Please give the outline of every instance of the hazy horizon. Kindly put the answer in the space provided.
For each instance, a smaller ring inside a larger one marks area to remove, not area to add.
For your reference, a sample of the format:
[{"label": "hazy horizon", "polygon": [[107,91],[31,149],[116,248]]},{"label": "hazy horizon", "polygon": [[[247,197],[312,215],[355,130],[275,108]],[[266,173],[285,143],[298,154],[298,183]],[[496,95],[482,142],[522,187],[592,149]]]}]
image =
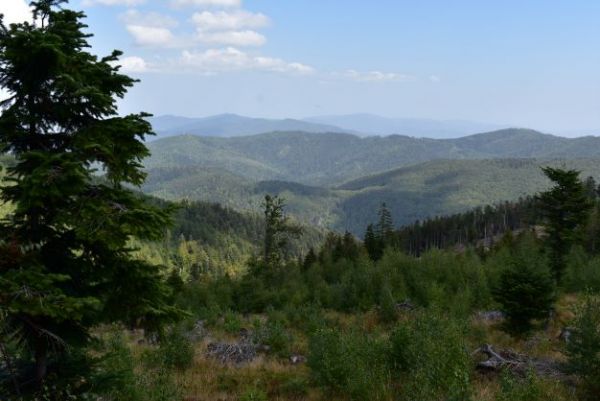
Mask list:
[{"label": "hazy horizon", "polygon": [[[582,0],[567,2],[530,1],[526,3],[513,0],[495,4],[463,0],[454,2],[428,0],[421,2],[383,0],[366,4],[355,0],[314,2],[263,0],[71,0],[69,7],[86,11],[89,28],[95,35],[91,40],[93,53],[105,55],[115,48],[123,50],[123,71],[142,80],[121,103],[122,113],[145,111],[158,115],[203,116],[228,113],[254,117],[303,119],[314,116],[366,113],[388,117],[440,120],[463,120],[518,127],[525,127],[553,133],[593,132],[600,129],[600,54],[592,51],[600,34],[600,4]],[[2,0],[0,9],[9,23],[28,19],[27,0]]]}]

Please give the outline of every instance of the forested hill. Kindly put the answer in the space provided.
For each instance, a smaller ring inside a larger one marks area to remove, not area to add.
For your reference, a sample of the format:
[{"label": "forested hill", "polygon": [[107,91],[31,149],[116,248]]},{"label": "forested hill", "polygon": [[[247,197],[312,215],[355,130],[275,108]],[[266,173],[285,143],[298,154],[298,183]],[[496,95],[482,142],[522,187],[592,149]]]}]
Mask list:
[{"label": "forested hill", "polygon": [[[163,240],[158,242],[136,242],[135,246],[140,249],[139,253],[146,259],[190,273],[194,268],[204,272],[227,272],[234,273],[246,268],[246,263],[251,256],[260,255],[265,230],[264,219],[259,213],[238,211],[218,203],[182,200],[176,202],[154,197],[146,197],[149,202],[162,207],[170,207],[174,209],[172,225],[165,228]],[[303,235],[296,239],[292,239],[286,251],[289,257],[298,257],[307,253],[310,248],[319,246],[325,235],[324,231],[314,227],[302,226]],[[10,156],[0,156],[0,181],[5,176],[5,167],[14,161]],[[0,219],[12,210],[9,204],[0,202]]]},{"label": "forested hill", "polygon": [[424,218],[461,212],[476,207],[507,201],[513,201],[547,188],[549,183],[542,173],[540,165],[564,166],[581,170],[583,177],[590,176],[600,179],[600,159],[489,159],[485,160],[437,160],[401,168],[351,181],[336,188],[323,188],[282,181],[254,181],[222,170],[193,167],[177,169],[150,169],[149,179],[143,188],[149,194],[169,199],[194,199],[219,202],[237,209],[249,209],[258,212],[265,193],[279,194],[287,200],[289,212],[308,224],[331,228],[341,231],[348,230],[359,236],[363,235],[366,225],[377,220],[377,211],[382,202],[387,202],[396,226],[408,224]]},{"label": "forested hill", "polygon": [[600,157],[600,137],[587,137],[571,139],[553,136],[526,129],[507,129],[455,139],[438,140],[395,135],[384,137],[374,137],[360,138],[354,135],[334,133],[314,134],[302,132],[276,132],[252,136],[229,138],[208,138],[189,135],[162,139],[149,143],[152,155],[145,163],[147,169],[183,167],[219,168],[255,180],[280,180],[293,181],[311,185],[334,186],[350,180],[404,166],[440,159],[538,158],[567,158]]},{"label": "forested hill", "polygon": [[[142,243],[138,245],[144,258],[178,269],[186,274],[201,272],[219,274],[226,272],[234,274],[246,269],[249,257],[261,255],[265,228],[264,217],[256,213],[240,212],[216,203],[185,201],[174,203],[151,197],[150,201],[164,207],[176,207],[172,226],[166,227],[163,241],[158,243]],[[324,231],[312,227],[302,226],[302,236],[291,239],[285,251],[288,257],[295,258],[306,254],[310,248],[320,245],[324,237]]]}]

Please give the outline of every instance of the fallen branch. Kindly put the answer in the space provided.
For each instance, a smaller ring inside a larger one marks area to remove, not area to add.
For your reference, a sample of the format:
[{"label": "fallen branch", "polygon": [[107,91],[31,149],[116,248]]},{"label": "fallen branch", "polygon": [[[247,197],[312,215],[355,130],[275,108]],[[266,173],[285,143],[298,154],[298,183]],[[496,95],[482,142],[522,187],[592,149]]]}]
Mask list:
[{"label": "fallen branch", "polygon": [[534,371],[538,376],[549,377],[559,379],[567,378],[560,368],[560,364],[556,360],[546,359],[532,358],[526,355],[515,352],[511,350],[501,350],[497,351],[489,344],[484,344],[473,352],[472,357],[482,353],[488,358],[477,363],[477,369],[484,372],[499,372],[506,369],[521,376],[525,376],[530,371]]}]

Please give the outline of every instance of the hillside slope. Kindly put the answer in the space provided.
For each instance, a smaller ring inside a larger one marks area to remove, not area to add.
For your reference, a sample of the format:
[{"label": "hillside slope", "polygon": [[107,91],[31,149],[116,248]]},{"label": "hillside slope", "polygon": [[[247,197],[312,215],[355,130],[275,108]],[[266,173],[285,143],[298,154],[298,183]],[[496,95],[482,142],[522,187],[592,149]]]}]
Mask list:
[{"label": "hillside slope", "polygon": [[532,158],[600,158],[600,137],[590,137],[567,139],[524,129],[509,129],[457,139],[439,140],[398,136],[360,138],[354,135],[337,133],[315,134],[300,132],[279,132],[235,138],[212,138],[192,136],[181,136],[154,141],[149,144],[152,155],[145,163],[148,169],[186,167],[218,168],[254,180],[284,180],[319,186],[334,186],[353,179],[433,160],[447,159]]},{"label": "hillside slope", "polygon": [[217,169],[190,168],[185,171],[161,168],[151,170],[147,183],[143,188],[147,193],[170,199],[185,198],[219,202],[237,209],[259,211],[264,193],[279,194],[288,200],[288,210],[300,220],[317,226],[349,231],[360,236],[368,223],[376,221],[378,208],[382,202],[386,202],[397,225],[409,224],[418,219],[464,211],[474,207],[507,200],[514,200],[546,188],[548,182],[540,170],[540,166],[549,165],[580,169],[583,177],[588,176],[600,177],[600,159],[518,159],[461,160],[437,160],[392,170],[350,181],[331,189],[281,181],[270,181],[248,180],[241,176]]}]

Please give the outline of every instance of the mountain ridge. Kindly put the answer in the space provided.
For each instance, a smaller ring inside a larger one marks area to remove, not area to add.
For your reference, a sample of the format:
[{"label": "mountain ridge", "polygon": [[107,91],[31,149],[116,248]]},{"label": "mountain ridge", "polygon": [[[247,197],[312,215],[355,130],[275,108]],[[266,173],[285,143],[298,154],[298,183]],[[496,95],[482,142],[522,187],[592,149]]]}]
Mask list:
[{"label": "mountain ridge", "polygon": [[345,133],[270,132],[251,136],[227,138],[203,137],[188,135],[159,139],[148,144],[153,156],[146,160],[146,168],[190,166],[221,168],[253,180],[280,180],[297,182],[307,185],[334,187],[352,179],[383,172],[404,166],[440,159],[544,158],[557,158],[600,157],[600,137],[564,138],[527,129],[505,129],[456,139],[415,138],[401,135],[361,137]]},{"label": "mountain ridge", "polygon": [[153,126],[158,138],[187,134],[192,135],[214,137],[232,137],[247,136],[276,131],[301,131],[314,133],[329,132],[351,132],[338,127],[289,118],[281,119],[252,118],[233,114],[220,114],[201,118],[182,117],[170,115],[151,117],[148,120]]}]

